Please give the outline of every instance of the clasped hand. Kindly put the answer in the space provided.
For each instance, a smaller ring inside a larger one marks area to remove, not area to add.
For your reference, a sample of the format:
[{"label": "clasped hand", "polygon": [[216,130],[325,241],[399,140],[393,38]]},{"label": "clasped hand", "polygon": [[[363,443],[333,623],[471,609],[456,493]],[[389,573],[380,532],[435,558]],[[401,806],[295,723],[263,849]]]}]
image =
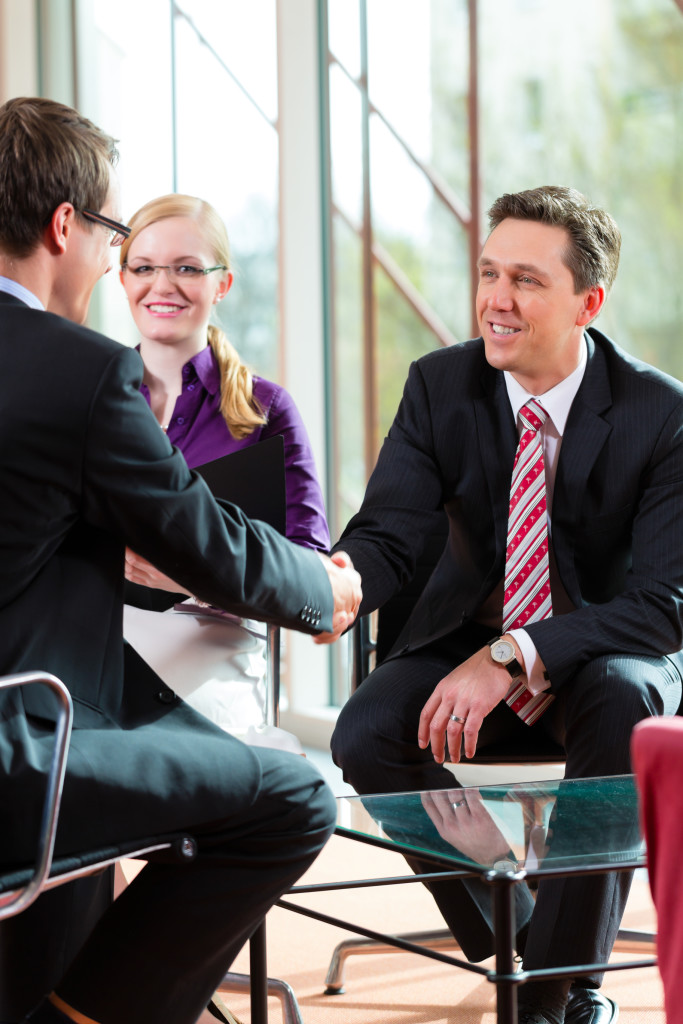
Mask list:
[{"label": "clasped hand", "polygon": [[158,570],[144,558],[126,547],[125,558],[125,577],[130,582],[153,588],[172,592],[190,594],[187,590]]},{"label": "clasped hand", "polygon": [[333,628],[331,632],[321,633],[313,638],[316,643],[333,643],[355,621],[362,598],[361,578],[354,568],[350,557],[344,552],[339,551],[329,556],[318,553],[325,567],[332,590],[334,601]]},{"label": "clasped hand", "polygon": [[[324,634],[321,642],[328,643],[338,638],[355,620],[362,597],[361,582],[360,575],[355,571],[348,555],[340,551],[330,557],[318,553],[326,570],[332,591],[334,603],[333,624],[333,632]],[[184,588],[158,570],[144,558],[129,549],[126,549],[125,564],[125,577],[131,582],[158,589],[189,594]]]}]

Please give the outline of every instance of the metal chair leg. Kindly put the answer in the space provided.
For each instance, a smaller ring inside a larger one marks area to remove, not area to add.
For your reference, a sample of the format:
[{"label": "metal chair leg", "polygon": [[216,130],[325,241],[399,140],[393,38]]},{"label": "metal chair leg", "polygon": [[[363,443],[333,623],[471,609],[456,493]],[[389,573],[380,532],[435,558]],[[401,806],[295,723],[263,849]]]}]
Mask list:
[{"label": "metal chair leg", "polygon": [[[290,985],[281,979],[267,978],[267,995],[276,997],[280,1000],[284,1024],[303,1024],[302,1018],[296,997]],[[218,988],[218,992],[251,992],[251,978],[247,975],[229,972],[224,977]]]},{"label": "metal chair leg", "polygon": [[249,940],[250,956],[250,975],[227,972],[218,987],[218,992],[232,991],[249,992],[251,999],[251,1016],[252,1024],[267,1024],[268,1017],[267,1008],[267,995],[276,996],[281,1002],[284,1024],[303,1024],[296,998],[289,984],[281,980],[267,977],[266,946],[266,927],[264,919],[256,928]]},{"label": "metal chair leg", "polygon": [[[372,939],[352,938],[340,942],[334,949],[327,972],[324,991],[326,995],[343,994],[344,988],[346,959],[355,954],[385,954],[398,951],[394,946],[379,943]],[[615,952],[622,952],[631,954],[652,953],[656,942],[656,933],[651,932],[620,929],[614,947]],[[458,943],[448,930],[441,929],[433,931],[401,933],[401,938],[436,949],[459,949]]]},{"label": "metal chair leg", "polygon": [[[346,961],[349,956],[355,954],[383,954],[400,951],[391,945],[380,943],[372,939],[355,938],[342,941],[335,948],[329,965],[325,983],[325,994],[329,995],[342,994],[344,990],[344,974]],[[430,931],[420,931],[408,933],[401,933],[401,938],[434,949],[459,948],[458,944],[452,934],[448,930],[441,929]]]},{"label": "metal chair leg", "polygon": [[631,954],[646,953],[652,954],[656,943],[657,936],[656,932],[645,931],[626,929],[619,929],[618,935],[613,948],[617,952],[623,952]]}]

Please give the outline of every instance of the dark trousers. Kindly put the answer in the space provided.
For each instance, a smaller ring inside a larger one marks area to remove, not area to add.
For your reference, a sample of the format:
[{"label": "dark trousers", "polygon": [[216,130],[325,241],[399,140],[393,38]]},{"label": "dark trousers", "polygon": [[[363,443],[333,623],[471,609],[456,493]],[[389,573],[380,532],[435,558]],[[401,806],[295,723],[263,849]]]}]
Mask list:
[{"label": "dark trousers", "polygon": [[[435,762],[430,751],[417,747],[417,728],[421,710],[439,681],[486,642],[492,632],[472,625],[418,651],[387,660],[369,675],[342,710],[332,740],[333,759],[359,794],[454,788],[454,773]],[[484,719],[478,750],[503,739],[516,741],[522,751],[545,733],[564,746],[567,758],[565,777],[570,779],[630,773],[629,740],[634,725],[646,717],[676,713],[681,699],[681,676],[679,659],[617,656],[600,658],[583,668],[564,688],[546,714],[529,728],[502,702]],[[541,881],[535,903],[525,886],[516,886],[517,932],[528,930],[524,952],[525,969],[607,961],[619,927],[631,881],[629,873],[613,873],[609,875]],[[470,879],[429,885],[445,921],[470,960],[481,960],[492,954],[492,927],[489,889],[484,883]],[[584,980],[583,985],[598,987],[603,976],[596,974]],[[411,867],[418,871],[434,870],[425,864],[410,860]]]},{"label": "dark trousers", "polygon": [[0,1023],[18,1022],[56,985],[102,915],[111,905],[113,897],[113,869],[106,869],[97,875],[87,877],[46,892],[25,911],[0,923]]},{"label": "dark trousers", "polygon": [[[276,899],[307,869],[333,830],[336,809],[332,794],[319,773],[302,757],[283,751],[246,747],[180,702],[160,711],[142,685],[117,723],[73,731],[57,839],[57,854],[98,847],[124,839],[185,831],[197,839],[198,856],[190,865],[151,860],[115,902],[99,916],[103,905],[87,905],[92,930],[64,976],[56,980],[55,991],[77,1010],[105,1024],[191,1024],[199,1017],[231,962]],[[20,840],[26,829],[26,807],[34,804],[51,744],[49,730],[18,715],[0,731],[0,768],[23,798],[8,806],[7,835],[16,836],[16,847],[25,856]],[[80,906],[75,908],[67,895],[57,897],[53,907],[48,893],[37,902],[34,921],[44,923],[63,963],[80,944]],[[0,985],[14,991],[9,965],[26,956],[24,995],[30,991],[33,1003],[45,993],[31,973],[31,957],[46,939],[40,928],[22,930],[23,942],[12,952],[12,920],[0,927],[0,950],[6,948]],[[48,955],[40,982],[42,986],[58,972]],[[7,1020],[19,1019],[27,1007],[14,1005]],[[75,942],[64,939],[66,929],[74,929]],[[49,911],[65,910],[63,921]],[[83,903],[88,904],[88,887],[84,888]]]},{"label": "dark trousers", "polygon": [[192,830],[199,843],[199,856],[190,866],[149,862],[100,920],[56,991],[70,1004],[105,1024],[147,1024],[154,1019],[167,1024],[190,1024],[201,1014],[232,961],[276,899],[298,879],[321,849],[332,831],[336,807],[329,790],[315,769],[297,755],[266,749],[254,750],[262,766],[262,784],[251,808],[234,819],[228,818]]}]

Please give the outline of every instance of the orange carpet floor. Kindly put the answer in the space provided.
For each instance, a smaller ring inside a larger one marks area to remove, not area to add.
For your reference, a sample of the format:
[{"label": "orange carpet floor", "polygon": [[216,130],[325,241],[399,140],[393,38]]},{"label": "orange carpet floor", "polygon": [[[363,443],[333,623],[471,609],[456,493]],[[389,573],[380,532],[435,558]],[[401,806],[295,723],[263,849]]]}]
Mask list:
[{"label": "orange carpet floor", "polygon": [[[304,1024],[495,1024],[495,995],[493,985],[480,976],[404,952],[351,956],[346,963],[344,994],[324,995],[326,970],[335,945],[350,933],[274,907],[267,920],[269,974],[287,981],[297,996]],[[310,894],[296,899],[320,910],[389,933],[441,928],[444,924],[424,886],[413,884],[372,889]],[[333,837],[305,877],[308,883],[408,873],[401,856],[340,837]],[[656,967],[608,973],[602,990],[620,1004],[620,1024],[665,1024],[661,984]],[[623,926],[645,929],[654,928],[654,914],[645,877],[636,878]],[[249,1022],[249,1000],[247,994],[223,992],[220,997],[240,1021]],[[269,1024],[280,1024],[283,1018],[279,1000],[269,999]],[[233,969],[248,972],[248,953],[244,949]],[[615,955],[615,959],[640,959],[644,954]],[[208,1014],[203,1016],[201,1024],[213,1020]]]}]

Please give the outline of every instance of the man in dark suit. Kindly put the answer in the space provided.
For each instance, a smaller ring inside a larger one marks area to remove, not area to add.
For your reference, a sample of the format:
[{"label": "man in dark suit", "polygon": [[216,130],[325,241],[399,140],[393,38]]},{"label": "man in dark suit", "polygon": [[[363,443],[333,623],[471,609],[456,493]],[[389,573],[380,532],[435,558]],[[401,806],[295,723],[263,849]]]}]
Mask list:
[{"label": "man in dark suit", "polygon": [[[546,187],[500,198],[490,210],[491,231],[481,253],[477,307],[481,338],[427,355],[411,366],[403,398],[370,480],[363,504],[335,548],[350,553],[365,589],[361,613],[380,607],[412,575],[424,541],[447,514],[448,538],[441,557],[392,651],[343,708],[332,742],[334,758],[359,793],[453,788],[453,775],[442,766],[447,749],[453,762],[504,737],[531,746],[540,731],[565,746],[567,778],[628,773],[630,730],[644,717],[676,713],[681,694],[681,648],[683,644],[683,386],[630,356],[592,326],[616,274],[621,236],[612,218],[571,188]],[[604,961],[614,942],[630,882],[623,874],[540,884],[536,907],[522,889],[518,902],[518,949],[527,969]],[[521,1019],[530,1024],[599,1024],[616,1019],[617,1007],[599,992],[600,974],[567,982],[538,982],[520,987]],[[443,884],[433,891],[447,922],[470,959],[482,959],[491,953],[489,906],[477,885]],[[492,861],[510,857],[504,842],[490,853]]]},{"label": "man in dark suit", "polygon": [[[40,668],[63,678],[73,695],[74,725],[56,845],[58,855],[158,833],[186,831],[197,837],[198,856],[190,867],[150,862],[99,922],[57,988],[29,1017],[33,1022],[100,1021],[106,1024],[189,1024],[197,1019],[229,964],[271,905],[311,862],[330,833],[335,807],[322,778],[301,759],[278,751],[246,747],[185,706],[151,671],[123,675],[122,600],[126,543],[200,598],[229,610],[311,633],[349,623],[361,597],[354,571],[286,541],[264,524],[251,521],[232,505],[218,503],[165,437],[138,391],[142,369],[138,354],[81,326],[95,282],[110,269],[111,245],[119,244],[128,229],[119,224],[114,141],[75,111],[49,100],[17,99],[0,106],[0,475],[0,674]],[[34,857],[30,824],[40,807],[56,709],[41,690],[10,690],[0,698],[1,864],[14,864]]]}]

